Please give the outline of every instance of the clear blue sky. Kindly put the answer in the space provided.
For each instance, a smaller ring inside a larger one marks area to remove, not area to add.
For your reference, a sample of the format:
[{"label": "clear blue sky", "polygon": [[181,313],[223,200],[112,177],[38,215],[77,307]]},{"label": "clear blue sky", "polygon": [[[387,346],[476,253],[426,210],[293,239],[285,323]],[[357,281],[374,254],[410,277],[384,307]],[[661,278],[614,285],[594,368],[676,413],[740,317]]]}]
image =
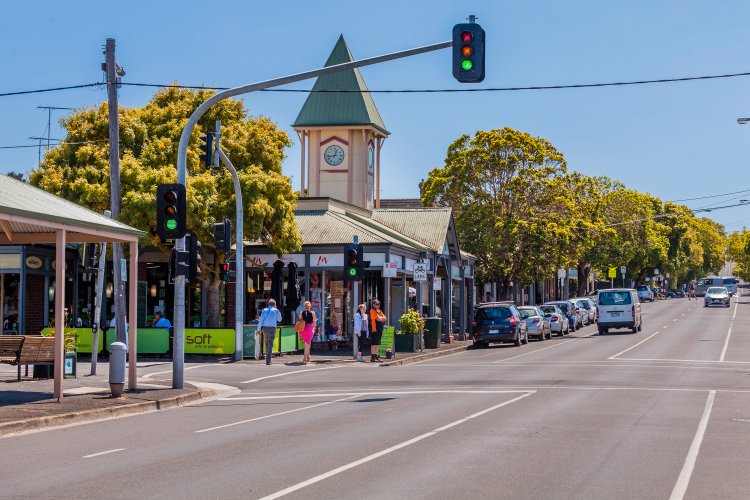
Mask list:
[{"label": "clear blue sky", "polygon": [[[127,71],[124,81],[234,86],[321,67],[342,32],[357,59],[450,39],[452,25],[475,13],[487,33],[487,78],[479,87],[525,86],[663,78],[750,71],[750,3],[740,0],[716,2],[683,0],[613,2],[591,1],[490,1],[473,3],[438,0],[426,2],[383,1],[366,3],[346,1],[213,2],[149,1],[15,2],[4,6],[0,24],[1,92],[89,83],[101,80],[102,47],[107,36],[117,38],[118,61]],[[750,115],[750,76],[726,80],[615,88],[491,93],[374,95],[376,103],[391,134],[383,149],[383,197],[416,197],[418,182],[434,167],[441,166],[449,144],[461,134],[508,126],[547,138],[567,157],[570,168],[592,175],[608,175],[633,188],[670,200],[749,189],[750,126],[737,126],[736,117]],[[34,143],[27,138],[44,134],[48,115],[36,106],[88,107],[106,99],[105,92],[97,88],[0,98],[0,146]],[[463,88],[451,77],[449,49],[361,70],[370,89]],[[250,113],[268,116],[297,139],[290,127],[304,101],[305,94],[261,94],[250,95],[245,101]],[[0,150],[0,171],[30,171],[37,163],[37,148]],[[732,230],[750,224],[750,207],[736,207],[708,214]],[[123,106],[142,106],[154,90],[122,87],[119,100]],[[299,153],[296,145],[289,150],[284,170],[298,187]],[[688,202],[691,207],[734,201],[730,197]],[[53,120],[52,138],[61,138],[62,131]],[[308,89],[313,81],[294,86]]]}]

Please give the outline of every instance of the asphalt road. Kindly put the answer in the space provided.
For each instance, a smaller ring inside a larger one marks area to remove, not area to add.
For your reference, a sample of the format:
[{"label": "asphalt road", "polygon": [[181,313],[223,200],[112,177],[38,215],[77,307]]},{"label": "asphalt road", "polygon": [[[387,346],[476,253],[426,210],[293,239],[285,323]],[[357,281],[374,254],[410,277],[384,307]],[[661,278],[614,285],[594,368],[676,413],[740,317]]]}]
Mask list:
[{"label": "asphalt road", "polygon": [[[592,325],[567,336],[517,347],[496,346],[396,368],[365,364],[289,366],[282,364],[189,364],[185,380],[233,387],[224,396],[192,406],[0,439],[0,498],[352,498],[516,498],[637,499],[644,498],[747,499],[750,485],[750,296],[733,300],[732,308],[703,308],[701,302],[676,299],[644,305],[644,328],[639,334],[614,332],[600,337]],[[145,382],[171,379],[170,364],[152,363],[141,370]]]}]

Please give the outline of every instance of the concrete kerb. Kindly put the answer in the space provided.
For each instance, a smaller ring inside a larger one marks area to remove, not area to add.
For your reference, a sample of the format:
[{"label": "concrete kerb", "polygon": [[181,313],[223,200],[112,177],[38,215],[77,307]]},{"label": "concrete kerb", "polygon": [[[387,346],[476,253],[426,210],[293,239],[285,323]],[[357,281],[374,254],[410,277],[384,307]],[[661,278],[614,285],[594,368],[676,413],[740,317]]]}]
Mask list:
[{"label": "concrete kerb", "polygon": [[144,401],[112,407],[93,409],[48,416],[30,418],[0,424],[0,437],[15,433],[52,427],[81,422],[98,420],[126,415],[162,410],[186,405],[198,400],[210,398],[216,395],[216,391],[209,389],[198,389],[189,393],[152,401]]},{"label": "concrete kerb", "polygon": [[467,345],[459,346],[454,348],[446,349],[428,353],[420,353],[416,355],[384,362],[380,364],[380,367],[401,365],[418,362],[439,357],[446,356],[465,351],[473,346],[469,344]]}]

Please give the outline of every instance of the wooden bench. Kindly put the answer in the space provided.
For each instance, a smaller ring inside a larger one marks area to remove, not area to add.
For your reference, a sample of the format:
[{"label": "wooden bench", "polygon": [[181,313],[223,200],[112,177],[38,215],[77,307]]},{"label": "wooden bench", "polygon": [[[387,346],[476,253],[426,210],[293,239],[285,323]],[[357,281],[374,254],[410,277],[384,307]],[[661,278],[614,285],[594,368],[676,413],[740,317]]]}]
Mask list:
[{"label": "wooden bench", "polygon": [[22,347],[25,337],[16,335],[0,335],[0,363],[3,363],[18,366],[18,376],[20,381],[20,375],[21,365],[19,364]]},{"label": "wooden bench", "polygon": [[28,377],[28,365],[54,365],[55,357],[55,337],[31,336],[26,334],[19,357],[19,365],[18,380],[20,380],[20,369],[21,365],[26,365],[26,374]]}]

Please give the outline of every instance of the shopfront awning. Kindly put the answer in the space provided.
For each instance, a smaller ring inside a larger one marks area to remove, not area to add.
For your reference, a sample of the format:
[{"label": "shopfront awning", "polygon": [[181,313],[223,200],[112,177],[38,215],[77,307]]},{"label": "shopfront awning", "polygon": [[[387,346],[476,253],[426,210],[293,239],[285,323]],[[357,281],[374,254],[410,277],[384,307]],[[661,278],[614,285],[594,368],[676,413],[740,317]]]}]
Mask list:
[{"label": "shopfront awning", "polygon": [[[29,244],[54,244],[56,248],[56,260],[64,263],[66,243],[116,243],[128,243],[130,256],[129,287],[129,318],[137,318],[137,274],[138,240],[146,233],[99,214],[19,180],[0,174],[0,244],[24,245]],[[63,398],[64,321],[55,321],[55,333],[54,398]],[[130,348],[128,378],[128,386],[132,389],[136,388],[136,328],[131,328],[129,342]],[[61,286],[55,295],[55,318],[64,318],[65,289]],[[56,266],[56,283],[65,283],[65,266]]]}]

